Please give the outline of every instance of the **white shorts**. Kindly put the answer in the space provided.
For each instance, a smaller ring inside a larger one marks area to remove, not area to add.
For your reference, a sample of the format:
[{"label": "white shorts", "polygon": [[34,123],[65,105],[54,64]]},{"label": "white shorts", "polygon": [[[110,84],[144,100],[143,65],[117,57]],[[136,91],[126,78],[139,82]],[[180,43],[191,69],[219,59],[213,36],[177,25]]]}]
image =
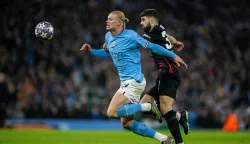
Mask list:
[{"label": "white shorts", "polygon": [[146,82],[145,77],[141,83],[139,83],[132,79],[133,80],[128,80],[121,82],[121,85],[118,91],[128,98],[131,102],[132,103],[139,103],[142,92],[145,90]]}]

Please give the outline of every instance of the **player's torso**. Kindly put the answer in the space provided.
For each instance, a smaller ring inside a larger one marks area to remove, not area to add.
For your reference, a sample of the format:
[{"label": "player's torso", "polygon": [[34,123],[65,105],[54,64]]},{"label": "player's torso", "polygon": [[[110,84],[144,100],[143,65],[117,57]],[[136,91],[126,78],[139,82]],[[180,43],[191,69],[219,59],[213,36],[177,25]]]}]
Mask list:
[{"label": "player's torso", "polygon": [[[178,69],[173,60],[170,58],[156,54],[151,52],[151,55],[155,63],[157,69],[159,73],[159,75],[176,75],[178,78],[179,74]],[[143,34],[143,37],[151,42],[162,46],[171,51],[172,51],[171,46],[171,44],[169,40],[168,41],[168,36],[166,32],[164,27],[161,25],[157,26],[155,26],[151,32],[145,32],[147,33]]]},{"label": "player's torso", "polygon": [[128,77],[125,79],[129,79],[129,77],[133,77],[134,78],[136,74],[139,75],[141,74],[140,53],[138,49],[137,50],[136,45],[132,40],[126,33],[123,33],[115,37],[109,36],[106,40],[106,44],[110,54],[120,76],[121,77]]}]

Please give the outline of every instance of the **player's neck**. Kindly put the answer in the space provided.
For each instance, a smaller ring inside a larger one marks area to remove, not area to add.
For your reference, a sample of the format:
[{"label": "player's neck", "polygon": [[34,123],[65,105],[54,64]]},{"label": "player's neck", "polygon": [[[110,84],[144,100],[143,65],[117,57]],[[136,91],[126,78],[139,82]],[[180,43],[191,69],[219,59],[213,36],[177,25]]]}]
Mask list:
[{"label": "player's neck", "polygon": [[118,28],[118,29],[111,31],[112,36],[117,36],[121,34],[123,32],[124,28]]},{"label": "player's neck", "polygon": [[154,27],[158,25],[159,24],[155,24],[151,25],[150,33],[152,31]]}]

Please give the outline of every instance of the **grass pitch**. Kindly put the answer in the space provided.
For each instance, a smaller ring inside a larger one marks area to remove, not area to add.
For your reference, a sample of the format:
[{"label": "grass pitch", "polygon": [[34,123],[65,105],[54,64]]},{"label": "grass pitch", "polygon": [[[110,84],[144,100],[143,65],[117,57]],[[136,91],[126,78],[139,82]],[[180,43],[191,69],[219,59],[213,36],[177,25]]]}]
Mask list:
[{"label": "grass pitch", "polygon": [[[0,144],[156,144],[160,142],[149,138],[142,137],[127,131],[27,131],[5,130],[0,130]],[[225,133],[218,131],[191,131],[189,135],[182,134],[184,139],[185,144],[250,144],[250,132],[232,133]],[[170,135],[170,133],[166,131],[160,131],[163,133]]]}]

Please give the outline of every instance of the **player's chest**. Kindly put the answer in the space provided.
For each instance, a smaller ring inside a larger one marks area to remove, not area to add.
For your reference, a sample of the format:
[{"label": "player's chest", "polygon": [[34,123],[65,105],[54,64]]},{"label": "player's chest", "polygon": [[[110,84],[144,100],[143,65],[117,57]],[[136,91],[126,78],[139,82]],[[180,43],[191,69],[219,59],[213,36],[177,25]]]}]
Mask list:
[{"label": "player's chest", "polygon": [[123,52],[124,50],[122,46],[121,48],[121,43],[122,45],[121,41],[117,40],[112,40],[106,43],[107,47],[107,48],[109,51],[109,52],[113,59],[117,59],[122,57],[123,56]]},{"label": "player's chest", "polygon": [[127,50],[127,45],[126,47],[127,42],[124,40],[116,39],[115,39],[108,41],[106,44],[108,49],[110,53],[113,58],[122,57],[123,55]]}]

